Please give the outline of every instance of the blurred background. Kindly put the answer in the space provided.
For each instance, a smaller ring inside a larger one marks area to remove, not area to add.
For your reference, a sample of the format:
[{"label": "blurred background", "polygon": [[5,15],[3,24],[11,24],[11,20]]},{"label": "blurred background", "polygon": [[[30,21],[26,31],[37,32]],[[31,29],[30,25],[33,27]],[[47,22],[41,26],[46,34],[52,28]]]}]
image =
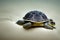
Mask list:
[{"label": "blurred background", "polygon": [[[4,39],[9,40],[11,39],[14,40],[12,39],[16,40],[14,39],[18,40],[16,39],[23,40],[60,40],[60,22],[59,24],[60,20],[60,0],[0,0],[0,39],[6,40]],[[32,11],[34,10],[37,10],[42,12],[46,14],[49,19],[51,18],[52,19],[56,22],[56,26],[55,24],[56,29],[52,30],[42,28],[38,28],[27,30],[23,29],[23,27],[16,24],[16,21],[21,20],[22,20],[22,19],[27,12]]]}]

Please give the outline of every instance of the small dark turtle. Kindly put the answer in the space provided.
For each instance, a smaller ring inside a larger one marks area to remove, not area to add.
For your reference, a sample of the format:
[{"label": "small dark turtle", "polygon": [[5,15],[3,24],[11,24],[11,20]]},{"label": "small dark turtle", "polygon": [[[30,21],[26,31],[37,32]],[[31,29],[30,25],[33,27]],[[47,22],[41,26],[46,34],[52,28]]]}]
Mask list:
[{"label": "small dark turtle", "polygon": [[48,19],[46,15],[43,13],[39,11],[31,11],[27,13],[23,18],[23,20],[19,20],[17,23],[17,24],[22,25],[23,25],[23,28],[27,29],[37,27],[43,27],[48,29],[52,29],[56,27],[52,27],[55,25],[55,21],[54,23],[52,19]]}]

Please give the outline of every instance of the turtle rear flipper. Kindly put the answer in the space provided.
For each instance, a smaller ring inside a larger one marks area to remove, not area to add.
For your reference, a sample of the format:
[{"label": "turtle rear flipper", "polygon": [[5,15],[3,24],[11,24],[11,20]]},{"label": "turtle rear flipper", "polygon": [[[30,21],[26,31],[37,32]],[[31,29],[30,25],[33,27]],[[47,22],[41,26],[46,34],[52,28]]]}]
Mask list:
[{"label": "turtle rear flipper", "polygon": [[19,20],[15,23],[19,25],[23,25],[25,23],[24,20]]}]

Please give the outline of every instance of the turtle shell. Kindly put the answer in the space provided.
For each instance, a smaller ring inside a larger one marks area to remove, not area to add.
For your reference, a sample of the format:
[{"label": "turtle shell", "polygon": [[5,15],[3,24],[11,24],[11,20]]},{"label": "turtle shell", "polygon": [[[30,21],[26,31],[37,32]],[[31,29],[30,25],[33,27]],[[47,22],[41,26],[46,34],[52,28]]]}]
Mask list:
[{"label": "turtle shell", "polygon": [[25,20],[29,20],[36,21],[40,22],[38,21],[44,21],[48,19],[46,15],[43,13],[39,11],[31,11],[27,13],[23,18]]}]

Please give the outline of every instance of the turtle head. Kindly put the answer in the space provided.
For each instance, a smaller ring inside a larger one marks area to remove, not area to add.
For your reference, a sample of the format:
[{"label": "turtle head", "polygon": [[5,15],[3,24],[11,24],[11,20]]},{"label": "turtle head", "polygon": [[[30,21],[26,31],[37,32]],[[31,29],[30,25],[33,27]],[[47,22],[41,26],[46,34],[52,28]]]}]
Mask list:
[{"label": "turtle head", "polygon": [[55,24],[55,23],[51,18],[49,21],[49,26],[53,27],[54,29],[55,27],[54,28]]}]

